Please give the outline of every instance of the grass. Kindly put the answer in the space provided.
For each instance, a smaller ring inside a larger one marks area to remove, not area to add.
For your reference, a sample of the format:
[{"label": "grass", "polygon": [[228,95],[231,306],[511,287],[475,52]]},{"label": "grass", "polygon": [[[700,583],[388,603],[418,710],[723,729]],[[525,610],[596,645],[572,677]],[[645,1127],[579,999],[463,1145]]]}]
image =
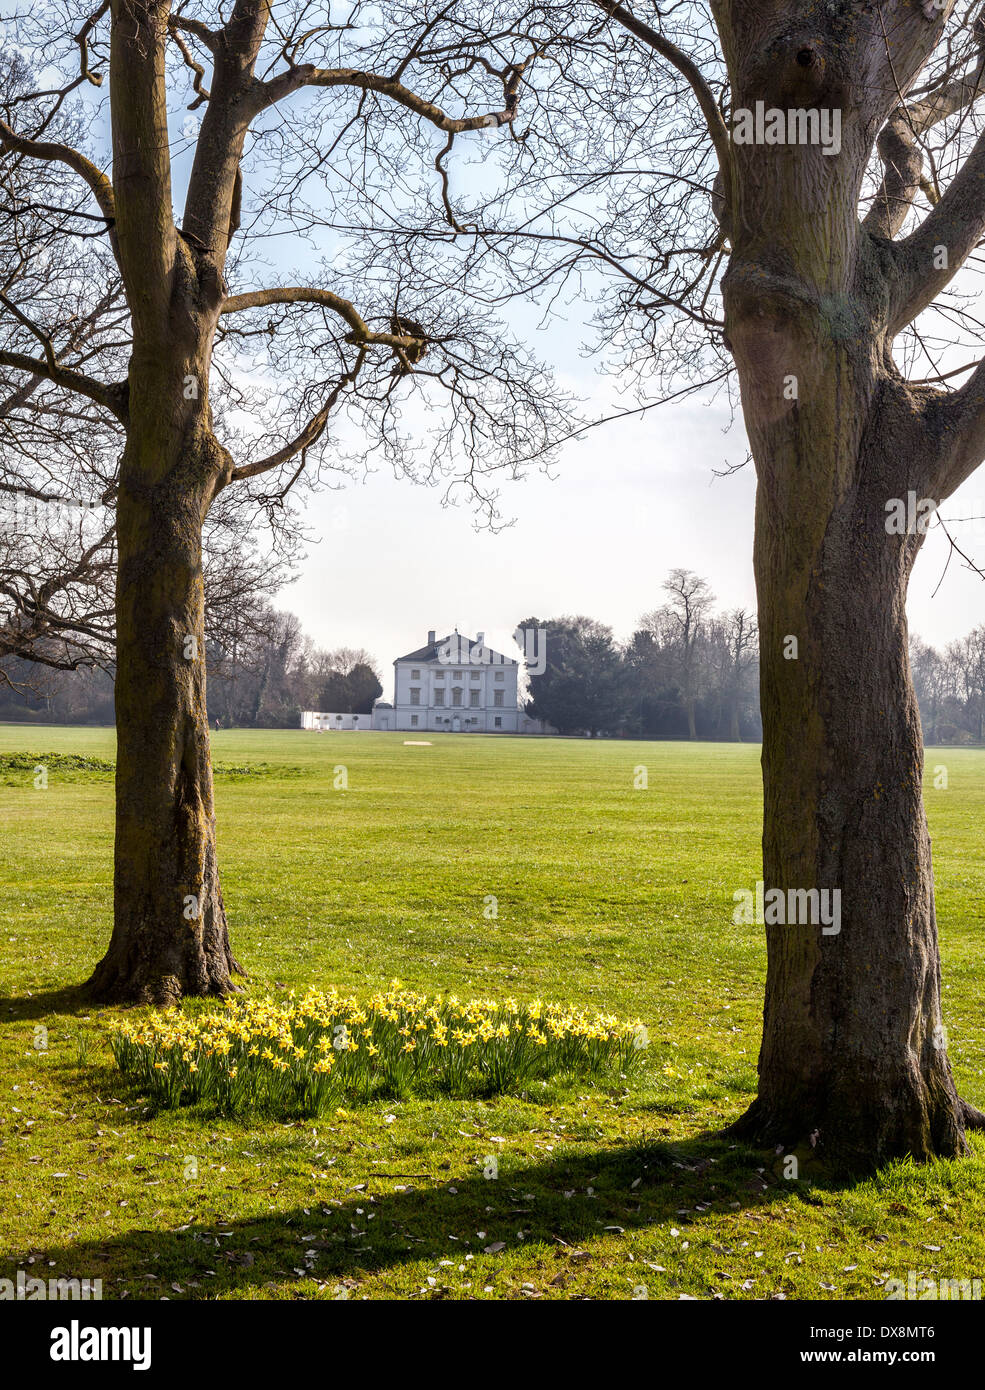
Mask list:
[{"label": "grass", "polygon": [[[110,932],[112,780],[52,761],[46,790],[33,787],[33,762],[0,784],[0,1146],[6,1187],[0,1226],[0,1272],[102,1278],[104,1298],[607,1298],[848,1299],[885,1297],[885,1279],[985,1277],[985,1143],[968,1162],[891,1166],[863,1184],[832,1186],[803,1163],[799,1181],[786,1180],[779,1160],[714,1137],[753,1095],[765,959],[760,928],[732,924],[733,893],[759,878],[758,747],[437,736],[429,747],[404,747],[402,734],[220,731],[213,736],[216,761],[267,775],[218,779],[220,851],[233,943],[256,995],[331,986],[365,997],[396,979],[420,993],[555,1001],[645,1021],[652,1042],[628,1080],[562,1076],[492,1097],[379,1099],[345,1105],[317,1120],[221,1117],[200,1106],[154,1113],[114,1070],[107,1012],[85,1011],[71,993],[102,953]],[[929,750],[926,792],[936,864],[949,1048],[962,1094],[985,1105],[985,1043],[979,983],[985,876],[979,845],[985,807],[985,752]],[[0,755],[45,751],[112,762],[112,731],[0,726]],[[934,787],[934,769],[945,764],[948,789]]]},{"label": "grass", "polygon": [[[50,778],[60,785],[72,782],[112,781],[115,774],[115,761],[89,754],[68,753],[58,750],[28,750],[11,753],[0,753],[0,785],[23,788],[31,785],[36,790],[47,790]],[[231,764],[214,759],[213,772],[215,779],[239,778],[276,777],[280,780],[293,776],[303,775],[304,769],[297,766],[256,762],[245,764]]]}]

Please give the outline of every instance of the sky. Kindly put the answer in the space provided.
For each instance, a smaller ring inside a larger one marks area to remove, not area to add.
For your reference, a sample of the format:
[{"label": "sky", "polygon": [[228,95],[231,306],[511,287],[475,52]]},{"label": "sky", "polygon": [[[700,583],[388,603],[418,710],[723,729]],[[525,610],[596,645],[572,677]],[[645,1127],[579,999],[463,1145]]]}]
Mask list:
[{"label": "sky", "polygon": [[[673,567],[689,568],[708,580],[720,607],[756,609],[752,559],[755,475],[751,464],[726,477],[715,473],[746,458],[747,444],[741,418],[733,420],[724,396],[708,404],[696,396],[602,426],[563,446],[550,478],[533,470],[523,481],[503,484],[500,508],[514,523],[496,534],[479,529],[468,506],[442,506],[443,486],[424,487],[381,470],[338,491],[326,491],[306,500],[305,522],[318,541],[309,548],[296,580],[277,595],[277,605],[298,615],[307,634],[322,648],[368,648],[383,673],[385,693],[391,695],[393,659],[425,643],[428,630],[484,633],[488,644],[512,656],[511,632],[523,618],[584,614],[609,624],[620,641],[629,638],[641,615],[662,603],[661,583]],[[908,608],[911,631],[939,647],[985,621],[985,581],[952,555],[942,530],[932,526],[912,578]],[[611,412],[619,383],[599,377],[578,348],[585,336],[577,304],[568,305],[569,322],[556,323],[534,346],[559,370],[561,383],[581,400],[583,415],[596,418]],[[985,467],[941,511],[945,518],[975,516],[983,519],[951,528],[959,545],[985,569]],[[192,146],[185,96],[178,92],[172,109],[175,200],[180,207]],[[99,94],[87,88],[85,98],[93,104],[92,139],[108,151],[106,116]],[[278,240],[275,260],[304,265],[305,253]],[[11,0],[0,0],[0,23],[11,10]]]},{"label": "sky", "polygon": [[[366,647],[381,666],[387,698],[391,693],[393,659],[425,643],[428,629],[485,633],[487,642],[512,655],[511,632],[522,619],[583,613],[609,624],[621,640],[630,636],[641,614],[662,603],[661,583],[672,567],[690,568],[708,580],[721,608],[756,608],[752,560],[755,477],[751,464],[728,476],[716,476],[728,463],[741,464],[748,447],[741,419],[731,422],[727,403],[704,404],[696,397],[603,426],[564,446],[551,479],[538,472],[503,488],[501,508],[515,523],[499,533],[477,532],[474,516],[467,507],[442,507],[442,491],[395,480],[386,470],[337,492],[318,494],[307,508],[307,522],[322,539],[308,551],[297,582],[281,591],[278,604],[296,613],[317,645]],[[955,555],[947,566],[949,547],[941,529],[932,526],[910,583],[909,628],[934,646],[944,645],[985,621],[985,582]],[[985,479],[973,479],[940,510],[944,518],[985,514]],[[969,556],[985,568],[985,520],[949,529]],[[587,370],[579,383],[585,395],[598,387]]]}]

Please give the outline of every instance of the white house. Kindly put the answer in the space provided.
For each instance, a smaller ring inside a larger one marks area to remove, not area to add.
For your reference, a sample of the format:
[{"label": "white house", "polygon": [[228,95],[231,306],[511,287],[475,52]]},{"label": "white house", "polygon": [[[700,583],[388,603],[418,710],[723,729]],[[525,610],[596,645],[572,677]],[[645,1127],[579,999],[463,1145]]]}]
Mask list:
[{"label": "white house", "polygon": [[503,733],[544,733],[553,731],[540,720],[532,719],[519,707],[518,692],[519,662],[485,646],[482,632],[473,640],[456,631],[437,641],[435,630],[429,630],[427,645],[394,660],[394,703],[377,702],[371,716],[305,712],[302,717],[303,728],[321,730],[364,728],[399,731]]},{"label": "white house", "polygon": [[398,730],[426,730],[436,732],[520,732],[521,713],[518,703],[519,662],[485,647],[483,632],[473,640],[456,632],[437,641],[434,629],[429,631],[426,645],[394,661],[393,727]]}]

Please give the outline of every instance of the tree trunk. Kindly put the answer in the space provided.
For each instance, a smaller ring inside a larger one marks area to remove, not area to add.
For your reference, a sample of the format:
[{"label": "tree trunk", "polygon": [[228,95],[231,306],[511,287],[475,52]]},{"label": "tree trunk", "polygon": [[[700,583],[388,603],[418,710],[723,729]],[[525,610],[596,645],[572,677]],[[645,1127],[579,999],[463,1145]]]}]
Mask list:
[{"label": "tree trunk", "polygon": [[240,969],[231,952],[217,864],[213,786],[206,698],[202,524],[225,461],[212,433],[204,392],[205,371],[187,362],[178,375],[135,359],[131,366],[132,427],[122,462],[117,517],[118,542],[116,719],[117,741],[114,927],[109,949],[89,981],[93,994],[102,1001],[171,1004],[185,995],[222,995],[234,988],[231,976]]},{"label": "tree trunk", "polygon": [[[963,1114],[944,1048],[931,853],[921,794],[923,758],[919,714],[908,667],[905,589],[918,539],[888,537],[885,530],[886,454],[876,441],[864,441],[859,455],[858,483],[832,511],[815,552],[807,554],[783,538],[796,535],[797,492],[779,509],[761,486],[756,564],[763,642],[764,883],[767,888],[840,890],[840,916],[833,910],[827,932],[819,919],[767,926],[768,969],[758,1097],[737,1128],[756,1143],[793,1148],[807,1139],[840,1168],[862,1170],[907,1153],[918,1159],[964,1153]],[[783,655],[791,634],[799,637],[797,658]]]},{"label": "tree trunk", "polygon": [[729,736],[731,741],[738,742],[742,742],[738,703],[733,701],[730,714],[730,729]]},{"label": "tree trunk", "polygon": [[[908,1154],[917,1159],[965,1153],[964,1124],[981,1119],[956,1094],[944,1042],[930,844],[922,802],[923,743],[908,661],[905,603],[909,575],[923,538],[917,527],[898,535],[887,529],[887,504],[934,488],[938,447],[892,361],[886,315],[894,269],[881,236],[858,225],[859,192],[874,138],[929,42],[918,6],[895,20],[893,55],[866,12],[793,14],[781,25],[772,7],[714,0],[729,63],[735,107],[838,109],[842,146],[835,157],[810,144],[734,145],[722,216],[733,250],[724,283],[726,342],[734,354],[758,481],[755,554],[760,626],[764,796],[763,877],[765,892],[783,891],[786,921],[766,915],[767,979],[758,1096],[734,1130],[757,1144],[793,1148],[808,1142],[833,1169],[858,1172]],[[810,890],[840,894],[840,912],[823,921]]]},{"label": "tree trunk", "polygon": [[[187,181],[180,229],[175,223],[169,133],[167,52],[173,28],[168,0],[112,0],[109,9],[109,108],[112,145],[111,188],[93,173],[125,290],[132,331],[126,400],[127,442],[121,462],[117,514],[117,804],[113,933],[109,948],[90,981],[92,993],[103,1000],[172,1003],[184,996],[226,994],[237,965],[231,953],[218,873],[206,695],[201,525],[216,494],[237,477],[232,458],[215,439],[209,402],[209,376],[216,326],[229,292],[224,273],[229,246],[240,224],[242,185],[240,165],[248,128],[272,94],[254,75],[270,14],[269,3],[237,3],[215,36],[210,87]],[[323,423],[316,414],[304,438],[317,439]]]}]

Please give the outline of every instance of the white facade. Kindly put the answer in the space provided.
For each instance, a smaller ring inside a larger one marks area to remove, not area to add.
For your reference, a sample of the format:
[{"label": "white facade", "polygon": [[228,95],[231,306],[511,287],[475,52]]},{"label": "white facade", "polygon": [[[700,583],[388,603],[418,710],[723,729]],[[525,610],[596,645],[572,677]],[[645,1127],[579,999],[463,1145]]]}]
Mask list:
[{"label": "white facade", "polygon": [[485,647],[483,632],[474,641],[456,632],[437,641],[434,629],[429,632],[427,645],[394,661],[394,703],[377,702],[370,717],[306,711],[302,717],[302,728],[327,731],[369,728],[375,730],[417,732],[540,734],[554,731],[540,720],[532,719],[519,706],[518,694],[519,662]]},{"label": "white facade", "polygon": [[438,641],[432,629],[426,646],[394,661],[393,728],[405,731],[505,733],[522,732],[521,723],[534,724],[518,707],[519,663],[484,646],[481,632],[474,641],[456,632]]}]

